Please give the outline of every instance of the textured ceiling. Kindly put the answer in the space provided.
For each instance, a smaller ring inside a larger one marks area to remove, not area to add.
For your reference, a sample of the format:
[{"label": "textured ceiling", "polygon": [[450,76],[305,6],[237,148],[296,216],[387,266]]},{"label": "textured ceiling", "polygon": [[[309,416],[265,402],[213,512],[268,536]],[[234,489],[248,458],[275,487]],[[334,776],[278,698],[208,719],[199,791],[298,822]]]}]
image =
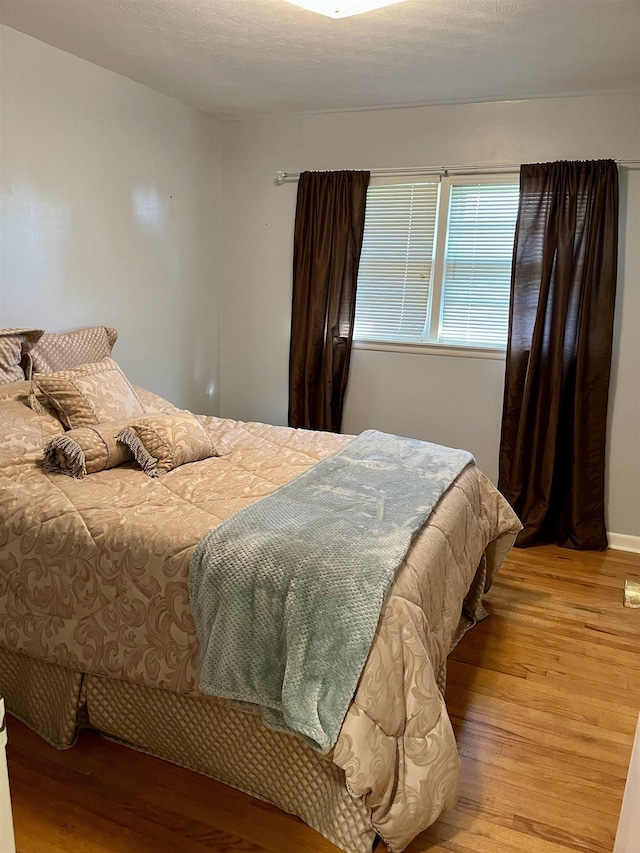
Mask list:
[{"label": "textured ceiling", "polygon": [[412,0],[352,18],[333,20],[276,0],[0,0],[0,21],[45,42],[138,81],[223,119],[281,112],[334,110],[478,100],[509,99],[631,89],[640,86],[640,0]]}]

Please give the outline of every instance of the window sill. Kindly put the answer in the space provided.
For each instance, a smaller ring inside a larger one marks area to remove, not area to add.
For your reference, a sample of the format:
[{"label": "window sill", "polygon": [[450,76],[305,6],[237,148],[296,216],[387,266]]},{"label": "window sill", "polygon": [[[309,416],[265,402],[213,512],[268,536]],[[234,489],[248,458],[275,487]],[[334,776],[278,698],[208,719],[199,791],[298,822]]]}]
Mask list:
[{"label": "window sill", "polygon": [[506,349],[485,348],[427,343],[407,343],[384,341],[353,340],[353,348],[357,350],[383,351],[405,353],[422,355],[488,359],[506,361]]}]

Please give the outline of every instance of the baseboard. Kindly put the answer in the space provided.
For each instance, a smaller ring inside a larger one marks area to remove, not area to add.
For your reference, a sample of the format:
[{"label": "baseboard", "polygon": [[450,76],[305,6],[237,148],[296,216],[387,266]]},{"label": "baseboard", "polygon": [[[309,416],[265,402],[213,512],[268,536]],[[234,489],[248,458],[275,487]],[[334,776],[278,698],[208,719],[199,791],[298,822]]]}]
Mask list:
[{"label": "baseboard", "polygon": [[636,536],[624,534],[620,534],[609,532],[608,534],[609,546],[612,549],[622,550],[640,553],[640,536]]}]

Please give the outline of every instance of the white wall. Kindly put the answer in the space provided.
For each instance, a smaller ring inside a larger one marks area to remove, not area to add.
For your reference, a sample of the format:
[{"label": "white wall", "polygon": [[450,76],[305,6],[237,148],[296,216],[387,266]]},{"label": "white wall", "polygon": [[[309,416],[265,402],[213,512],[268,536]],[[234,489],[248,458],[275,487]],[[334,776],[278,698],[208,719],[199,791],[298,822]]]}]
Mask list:
[{"label": "white wall", "polygon": [[33,326],[56,332],[90,324],[109,324],[120,332],[114,355],[132,381],[150,388],[179,404],[206,413],[217,413],[220,187],[220,124],[197,111],[141,85],[2,26],[0,33],[0,154],[2,231],[1,236],[0,326]]},{"label": "white wall", "polygon": [[[223,125],[221,331],[221,412],[223,416],[286,423],[293,225],[296,184],[275,185],[275,171],[408,167],[417,166],[531,162],[563,159],[640,158],[640,103],[634,94],[311,115],[296,115]],[[346,433],[372,427],[471,449],[488,475],[496,478],[504,362],[494,360],[354,350],[343,427]],[[640,173],[623,173],[619,295],[611,403],[608,527],[616,533],[640,536],[640,309],[640,247],[638,221],[640,206]]]}]

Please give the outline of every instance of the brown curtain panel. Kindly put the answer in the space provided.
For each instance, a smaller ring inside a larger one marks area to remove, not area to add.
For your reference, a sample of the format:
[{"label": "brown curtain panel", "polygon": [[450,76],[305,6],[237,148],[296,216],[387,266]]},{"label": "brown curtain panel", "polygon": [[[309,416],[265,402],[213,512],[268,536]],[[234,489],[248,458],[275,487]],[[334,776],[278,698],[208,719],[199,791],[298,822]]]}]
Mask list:
[{"label": "brown curtain panel", "polygon": [[363,238],[366,196],[370,172],[303,172],[299,179],[295,225],[289,397],[289,425],[295,427],[340,432],[344,397],[347,384],[354,322],[357,277]]},{"label": "brown curtain panel", "polygon": [[549,542],[575,549],[603,549],[607,547],[604,511],[605,467],[605,438],[617,268],[618,198],[618,176],[615,161],[545,163],[521,166],[520,201],[515,240],[500,458],[499,487],[519,515],[524,526],[516,543],[521,546]]}]

